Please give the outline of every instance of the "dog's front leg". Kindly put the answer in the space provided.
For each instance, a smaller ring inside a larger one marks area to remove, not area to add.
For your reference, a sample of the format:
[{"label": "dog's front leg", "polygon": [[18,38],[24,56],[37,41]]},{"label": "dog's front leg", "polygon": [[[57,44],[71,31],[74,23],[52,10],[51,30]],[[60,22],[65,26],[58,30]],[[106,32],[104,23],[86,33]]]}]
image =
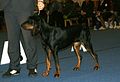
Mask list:
[{"label": "dog's front leg", "polygon": [[48,77],[51,67],[51,57],[52,53],[51,50],[48,50],[47,53],[46,62],[45,60],[46,65],[46,69],[42,74],[42,76],[46,77],[47,75]]},{"label": "dog's front leg", "polygon": [[60,67],[59,62],[58,53],[57,49],[54,49],[53,54],[55,64],[56,72],[54,73],[54,77],[56,77],[56,78],[60,76]]}]

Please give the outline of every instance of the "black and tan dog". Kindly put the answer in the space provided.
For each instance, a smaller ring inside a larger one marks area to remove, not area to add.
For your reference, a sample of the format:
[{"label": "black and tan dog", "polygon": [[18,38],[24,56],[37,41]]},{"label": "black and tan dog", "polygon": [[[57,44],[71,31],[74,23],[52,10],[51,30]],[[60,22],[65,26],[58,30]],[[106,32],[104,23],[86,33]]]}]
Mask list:
[{"label": "black and tan dog", "polygon": [[58,27],[50,26],[37,14],[33,14],[35,15],[29,17],[28,20],[21,25],[24,29],[29,30],[31,30],[33,35],[36,35],[34,34],[39,33],[41,37],[42,41],[42,46],[43,46],[46,53],[47,53],[46,62],[46,69],[44,73],[41,75],[46,76],[50,75],[49,74],[49,73],[51,66],[51,62],[50,57],[52,53],[54,59],[56,70],[54,76],[55,77],[59,77],[60,75],[60,68],[58,55],[58,51],[71,45],[73,46],[77,59],[77,63],[74,68],[74,70],[78,70],[80,69],[81,59],[82,59],[80,55],[79,49],[81,44],[83,44],[87,50],[91,55],[95,61],[96,63],[94,69],[96,70],[100,69],[99,68],[98,58],[96,54],[93,50],[92,45],[90,41],[90,33],[89,29],[84,27],[80,25],[75,27],[65,28],[67,29],[62,29]]}]

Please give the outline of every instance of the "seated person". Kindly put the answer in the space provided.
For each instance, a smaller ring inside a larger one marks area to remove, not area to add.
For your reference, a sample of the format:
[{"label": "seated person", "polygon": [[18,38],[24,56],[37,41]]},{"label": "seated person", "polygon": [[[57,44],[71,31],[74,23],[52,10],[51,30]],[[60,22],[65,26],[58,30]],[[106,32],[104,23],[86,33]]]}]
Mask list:
[{"label": "seated person", "polygon": [[[114,20],[115,16],[113,11],[113,7],[112,2],[111,0],[110,1],[106,0],[102,0],[102,1],[99,0],[98,8],[97,9],[97,14],[96,12],[98,19],[99,17],[99,21],[104,29],[107,28],[109,28],[111,22]],[[105,24],[106,22],[107,24],[108,25]]]}]

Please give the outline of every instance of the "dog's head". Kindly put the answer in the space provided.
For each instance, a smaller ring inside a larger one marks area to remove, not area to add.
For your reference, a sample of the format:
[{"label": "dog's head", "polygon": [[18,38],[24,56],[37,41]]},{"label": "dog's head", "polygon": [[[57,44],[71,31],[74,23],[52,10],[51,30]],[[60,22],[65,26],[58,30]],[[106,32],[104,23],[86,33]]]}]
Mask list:
[{"label": "dog's head", "polygon": [[32,35],[35,35],[39,33],[39,28],[41,24],[40,20],[41,22],[41,18],[39,14],[37,13],[35,13],[27,19],[22,25],[21,23],[21,27],[25,29],[26,30],[30,30]]}]

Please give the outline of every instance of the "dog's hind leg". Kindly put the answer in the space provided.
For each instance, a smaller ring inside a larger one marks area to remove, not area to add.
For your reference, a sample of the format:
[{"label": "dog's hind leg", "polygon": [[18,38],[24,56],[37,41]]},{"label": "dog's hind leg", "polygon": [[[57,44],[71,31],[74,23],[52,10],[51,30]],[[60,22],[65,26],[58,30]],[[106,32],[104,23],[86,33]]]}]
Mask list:
[{"label": "dog's hind leg", "polygon": [[77,63],[73,70],[79,70],[80,68],[82,58],[80,54],[80,49],[79,51],[81,43],[79,42],[74,42],[73,46],[75,54],[76,54],[77,59]]},{"label": "dog's hind leg", "polygon": [[98,70],[100,68],[98,60],[98,56],[97,55],[94,51],[91,43],[90,42],[86,42],[88,43],[84,44],[85,47],[90,54],[93,58],[96,63],[94,67],[94,70]]},{"label": "dog's hind leg", "polygon": [[51,57],[52,53],[51,50],[47,50],[47,55],[45,63],[46,63],[46,69],[42,74],[42,76],[46,77],[47,75],[48,77],[51,67]]}]

